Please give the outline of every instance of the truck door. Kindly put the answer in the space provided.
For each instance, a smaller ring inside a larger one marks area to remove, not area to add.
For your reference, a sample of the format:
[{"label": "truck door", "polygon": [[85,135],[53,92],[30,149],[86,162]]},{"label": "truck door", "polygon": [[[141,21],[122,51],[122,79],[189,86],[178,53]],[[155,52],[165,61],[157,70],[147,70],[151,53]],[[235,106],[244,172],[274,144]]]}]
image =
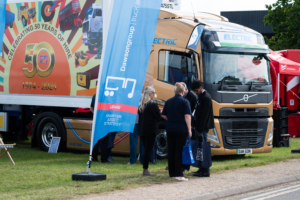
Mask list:
[{"label": "truck door", "polygon": [[160,50],[158,58],[158,73],[157,80],[154,80],[154,87],[158,96],[158,99],[165,101],[174,95],[174,86],[176,82],[185,82],[190,89],[191,84],[193,80],[198,79],[197,63],[195,58],[197,54],[192,52],[184,51],[180,51]]}]

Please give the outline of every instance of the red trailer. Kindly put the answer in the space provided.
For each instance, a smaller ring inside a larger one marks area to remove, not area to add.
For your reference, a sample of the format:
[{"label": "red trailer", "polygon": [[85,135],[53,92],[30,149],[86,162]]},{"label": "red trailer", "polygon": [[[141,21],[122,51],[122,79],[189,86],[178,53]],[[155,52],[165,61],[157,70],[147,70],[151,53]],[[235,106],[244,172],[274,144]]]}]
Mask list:
[{"label": "red trailer", "polygon": [[73,0],[60,10],[59,15],[60,30],[63,32],[67,30],[73,30],[77,27],[81,27],[82,25],[82,21],[79,17],[79,13],[81,12],[81,8],[79,2],[79,0]]}]

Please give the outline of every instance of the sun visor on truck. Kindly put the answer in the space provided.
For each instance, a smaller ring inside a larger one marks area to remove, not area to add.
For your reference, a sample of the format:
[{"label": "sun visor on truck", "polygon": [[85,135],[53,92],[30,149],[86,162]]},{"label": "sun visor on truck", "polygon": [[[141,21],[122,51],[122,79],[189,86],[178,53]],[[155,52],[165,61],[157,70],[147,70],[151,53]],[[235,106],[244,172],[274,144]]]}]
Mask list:
[{"label": "sun visor on truck", "polygon": [[263,35],[253,33],[241,32],[210,31],[204,30],[201,40],[201,46],[202,50],[208,51],[211,52],[233,52],[256,53],[264,53],[269,54],[270,52],[268,45],[266,45],[262,36]]}]

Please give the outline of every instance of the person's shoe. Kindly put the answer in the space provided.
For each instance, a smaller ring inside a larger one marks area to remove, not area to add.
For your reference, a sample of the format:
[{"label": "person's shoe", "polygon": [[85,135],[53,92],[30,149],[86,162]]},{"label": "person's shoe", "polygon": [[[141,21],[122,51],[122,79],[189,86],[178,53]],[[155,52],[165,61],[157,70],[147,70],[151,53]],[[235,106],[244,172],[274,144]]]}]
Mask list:
[{"label": "person's shoe", "polygon": [[135,164],[137,163],[132,163],[128,162],[127,165],[130,165]]},{"label": "person's shoe", "polygon": [[197,174],[201,173],[201,170],[200,169],[196,170],[198,171],[192,172],[193,174]]},{"label": "person's shoe", "polygon": [[169,168],[170,167],[166,166],[165,170],[169,170]]},{"label": "person's shoe", "polygon": [[143,172],[143,176],[156,176],[156,174],[152,173],[149,172],[148,169],[144,169]]},{"label": "person's shoe", "polygon": [[110,162],[114,160],[116,159],[114,159],[110,156],[109,155],[108,160]]},{"label": "person's shoe", "polygon": [[100,161],[96,158],[93,158],[92,156],[92,160],[93,162],[97,162]]},{"label": "person's shoe", "polygon": [[193,176],[202,177],[210,177],[210,173],[200,173],[196,174],[193,174]]},{"label": "person's shoe", "polygon": [[188,181],[188,179],[184,177],[175,177],[176,180],[181,181]]}]

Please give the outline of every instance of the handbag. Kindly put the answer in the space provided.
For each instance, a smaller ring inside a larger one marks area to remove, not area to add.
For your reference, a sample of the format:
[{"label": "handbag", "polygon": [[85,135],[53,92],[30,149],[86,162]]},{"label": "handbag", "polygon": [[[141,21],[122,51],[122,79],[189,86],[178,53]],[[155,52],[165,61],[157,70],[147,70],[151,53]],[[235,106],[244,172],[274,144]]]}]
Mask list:
[{"label": "handbag", "polygon": [[190,165],[194,163],[195,162],[194,159],[191,147],[191,139],[188,134],[187,137],[186,145],[183,147],[182,154],[182,164],[186,165]]},{"label": "handbag", "polygon": [[202,135],[202,141],[195,140],[191,140],[191,145],[194,158],[195,162],[191,165],[194,167],[199,168],[208,168],[212,166],[211,151],[211,149],[210,142],[205,142]]}]

